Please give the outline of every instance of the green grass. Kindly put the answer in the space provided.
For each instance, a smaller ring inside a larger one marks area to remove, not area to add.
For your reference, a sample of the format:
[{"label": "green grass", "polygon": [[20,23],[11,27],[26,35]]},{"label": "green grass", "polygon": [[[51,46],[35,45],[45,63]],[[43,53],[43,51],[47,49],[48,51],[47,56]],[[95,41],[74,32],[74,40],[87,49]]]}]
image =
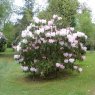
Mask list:
[{"label": "green grass", "polygon": [[9,54],[13,54],[14,53],[12,48],[8,48],[4,51],[6,52],[0,52],[0,54],[4,54],[2,55],[6,54],[5,55]]},{"label": "green grass", "polygon": [[28,74],[22,72],[18,63],[17,65],[13,58],[13,54],[12,50],[8,49],[5,53],[1,53],[0,56],[0,95],[95,95],[95,52],[90,53],[89,51],[87,54],[87,59],[83,62],[79,63],[82,68],[83,68],[83,72],[82,73],[78,73],[74,72],[70,73],[69,72],[66,74],[56,79],[48,80],[43,80],[35,81],[31,80],[31,79]]}]

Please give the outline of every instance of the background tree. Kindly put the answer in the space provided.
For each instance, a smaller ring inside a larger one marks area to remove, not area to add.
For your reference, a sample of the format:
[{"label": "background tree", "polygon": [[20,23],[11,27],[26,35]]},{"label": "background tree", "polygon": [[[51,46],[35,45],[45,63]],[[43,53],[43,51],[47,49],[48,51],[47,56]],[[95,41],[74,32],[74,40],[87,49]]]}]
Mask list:
[{"label": "background tree", "polygon": [[12,22],[8,22],[6,23],[5,24],[3,30],[3,32],[5,36],[7,39],[7,47],[11,47],[13,41],[15,36],[14,30],[14,26]]},{"label": "background tree", "polygon": [[81,7],[81,13],[77,13],[76,19],[77,19],[76,23],[77,22],[76,26],[76,30],[84,32],[88,37],[87,46],[88,44],[89,50],[91,46],[92,49],[93,48],[95,44],[94,41],[95,43],[95,24],[92,23],[91,12],[89,9],[90,8],[88,8],[83,4]]},{"label": "background tree", "polygon": [[92,30],[92,33],[93,32],[92,28],[93,29],[92,23],[91,14],[90,10],[88,8],[84,7],[81,11],[81,13],[77,13],[77,18],[76,16],[77,21],[75,22],[77,22],[76,29],[80,31],[82,31],[86,33],[86,35],[90,36]]},{"label": "background tree", "polygon": [[23,5],[23,9],[22,7],[21,9],[18,13],[18,15],[22,15],[22,18],[17,20],[17,23],[16,21],[14,28],[16,29],[14,31],[15,35],[15,39],[18,38],[19,38],[20,32],[26,28],[26,25],[27,27],[30,23],[34,14],[33,11],[34,5],[34,1],[36,0],[24,0],[25,2],[24,7]]},{"label": "background tree", "polygon": [[29,24],[31,21],[34,14],[33,12],[34,4],[34,0],[25,0],[24,8],[23,6],[21,13],[20,11],[20,15],[24,16],[21,18],[23,19],[18,19],[18,22],[22,28],[23,29],[25,29],[28,24],[29,26]]},{"label": "background tree", "polygon": [[[22,16],[22,18],[17,19],[17,21],[13,23],[12,20],[11,22],[9,18],[8,21],[4,23],[4,28],[3,26],[2,30],[7,39],[7,46],[10,47],[11,47],[15,40],[19,39],[19,34],[20,36],[21,31],[25,29],[28,24],[29,26],[29,24],[31,21],[34,14],[33,11],[34,4],[34,0],[27,0],[23,0],[23,3],[25,1],[25,3],[23,7],[13,6],[12,7],[13,11],[12,9],[11,14],[15,13],[16,14],[19,16]],[[8,15],[7,13],[6,15]]]},{"label": "background tree", "polygon": [[75,17],[78,7],[79,3],[78,5],[78,0],[48,0],[49,5],[47,6],[46,10],[43,11],[39,13],[39,17],[41,18],[45,18],[50,19],[53,14],[56,14],[62,17],[62,27],[64,24],[64,27],[71,26],[73,26],[74,28],[75,24]]},{"label": "background tree", "polygon": [[13,25],[12,22],[10,25],[10,19],[12,14],[13,8],[12,10],[13,6],[12,7],[13,4],[13,0],[0,0],[0,29],[6,37],[8,40],[8,45],[10,41],[11,43],[13,35],[13,31],[10,31],[13,29],[11,29]]},{"label": "background tree", "polygon": [[0,0],[0,30],[2,28],[7,21],[9,21],[9,19],[12,13],[12,0]]}]

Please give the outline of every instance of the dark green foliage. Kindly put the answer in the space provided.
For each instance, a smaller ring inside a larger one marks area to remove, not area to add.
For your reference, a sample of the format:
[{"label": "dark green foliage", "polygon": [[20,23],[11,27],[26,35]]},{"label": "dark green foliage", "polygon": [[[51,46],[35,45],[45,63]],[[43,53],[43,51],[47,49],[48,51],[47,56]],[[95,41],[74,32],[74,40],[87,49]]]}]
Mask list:
[{"label": "dark green foliage", "polygon": [[7,39],[7,47],[11,47],[12,43],[14,39],[15,31],[14,32],[14,27],[13,23],[9,22],[5,24],[3,30],[3,32]]},{"label": "dark green foliage", "polygon": [[4,52],[6,48],[6,39],[4,35],[2,35],[1,31],[0,33],[0,52]]}]

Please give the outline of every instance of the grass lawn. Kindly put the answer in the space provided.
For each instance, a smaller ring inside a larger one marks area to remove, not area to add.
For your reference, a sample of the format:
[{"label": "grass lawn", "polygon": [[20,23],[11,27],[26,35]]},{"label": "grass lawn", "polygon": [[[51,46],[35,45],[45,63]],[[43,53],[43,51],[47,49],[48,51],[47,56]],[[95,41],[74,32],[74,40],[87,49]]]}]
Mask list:
[{"label": "grass lawn", "polygon": [[0,95],[95,95],[95,52],[88,52],[87,55],[87,59],[83,62],[79,63],[82,68],[83,68],[83,72],[81,73],[71,72],[73,73],[68,73],[56,79],[48,80],[35,81],[31,80],[32,79],[28,77],[28,74],[22,72],[18,63],[17,65],[13,58],[13,53],[11,49],[8,49],[5,53],[1,53],[0,56]]}]

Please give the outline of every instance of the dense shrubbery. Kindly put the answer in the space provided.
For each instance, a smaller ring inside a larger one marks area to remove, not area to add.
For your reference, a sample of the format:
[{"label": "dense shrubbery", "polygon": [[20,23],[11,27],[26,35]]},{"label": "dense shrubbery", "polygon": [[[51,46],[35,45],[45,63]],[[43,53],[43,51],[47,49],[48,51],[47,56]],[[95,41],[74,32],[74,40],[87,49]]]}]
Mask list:
[{"label": "dense shrubbery", "polygon": [[69,69],[67,68],[73,69],[80,72],[82,71],[82,68],[74,64],[76,60],[81,60],[81,61],[85,59],[85,55],[86,51],[85,42],[87,38],[87,37],[84,33],[80,32],[77,32],[74,30],[75,29],[70,27],[59,29],[58,24],[62,18],[57,16],[58,15],[53,15],[53,18],[49,21],[43,20],[45,19],[40,19],[36,17],[33,18],[33,22],[28,26],[26,30],[22,31],[21,38],[22,38],[21,40],[15,48],[17,52],[17,53],[14,57],[22,66],[20,67],[24,70],[22,71],[29,72],[42,76],[46,76],[52,73],[60,71],[64,71],[64,69]]},{"label": "dense shrubbery", "polygon": [[4,34],[0,32],[0,52],[1,52],[5,51],[6,45],[6,39],[4,35],[2,35]]}]

